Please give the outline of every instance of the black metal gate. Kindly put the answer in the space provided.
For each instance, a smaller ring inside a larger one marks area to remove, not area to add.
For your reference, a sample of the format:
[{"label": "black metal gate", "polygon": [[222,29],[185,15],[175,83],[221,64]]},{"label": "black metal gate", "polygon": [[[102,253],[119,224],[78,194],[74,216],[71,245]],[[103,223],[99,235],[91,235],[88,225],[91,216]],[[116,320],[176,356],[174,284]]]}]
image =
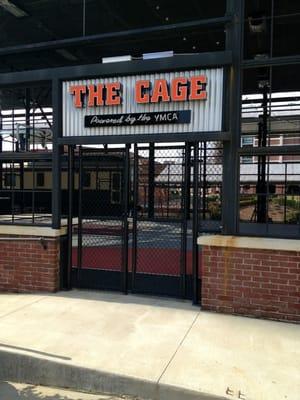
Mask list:
[{"label": "black metal gate", "polygon": [[165,146],[151,143],[147,145],[128,145],[123,148],[109,149],[98,149],[80,148],[75,155],[75,161],[69,172],[74,174],[70,187],[73,192],[73,217],[77,214],[78,220],[73,218],[72,233],[72,271],[72,285],[79,287],[161,295],[183,298],[192,298],[196,304],[200,297],[199,288],[200,270],[196,240],[199,232],[199,218],[205,219],[203,196],[207,199],[207,187],[200,182],[203,178],[203,145],[198,143],[187,143],[183,145]]}]

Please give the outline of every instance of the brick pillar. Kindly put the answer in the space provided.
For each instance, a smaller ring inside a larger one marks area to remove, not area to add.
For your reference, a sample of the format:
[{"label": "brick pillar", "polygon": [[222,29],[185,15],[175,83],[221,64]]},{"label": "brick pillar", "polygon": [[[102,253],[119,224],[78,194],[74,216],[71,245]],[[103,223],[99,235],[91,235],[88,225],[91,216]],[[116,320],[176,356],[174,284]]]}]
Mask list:
[{"label": "brick pillar", "polygon": [[[231,247],[226,245],[213,245],[214,239],[202,239],[212,244],[201,244],[202,272],[202,309],[220,312],[266,318],[284,321],[300,321],[300,251],[281,250],[279,239],[267,239],[274,241],[273,249],[242,248],[237,245]],[[253,238],[249,238],[250,245]],[[296,245],[300,249],[299,241]],[[242,240],[236,238],[237,242]],[[254,239],[257,241],[262,239]]]},{"label": "brick pillar", "polygon": [[60,237],[44,237],[42,241],[37,237],[32,236],[4,235],[0,235],[0,291],[23,292],[34,292],[38,291],[51,292],[56,292],[59,288],[60,258]]}]

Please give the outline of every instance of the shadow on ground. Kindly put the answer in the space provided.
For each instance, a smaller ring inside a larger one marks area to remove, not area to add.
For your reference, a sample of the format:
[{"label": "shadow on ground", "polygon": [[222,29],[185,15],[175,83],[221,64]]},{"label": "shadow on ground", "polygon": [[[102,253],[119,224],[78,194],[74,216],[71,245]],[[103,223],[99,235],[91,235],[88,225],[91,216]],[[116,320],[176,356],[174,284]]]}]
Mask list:
[{"label": "shadow on ground", "polygon": [[135,294],[125,295],[122,293],[117,292],[103,291],[79,289],[74,289],[70,291],[61,291],[51,294],[38,294],[39,296],[52,297],[60,297],[72,299],[77,299],[91,301],[103,301],[113,303],[132,304],[161,307],[162,308],[177,309],[195,311],[196,307],[192,304],[191,300],[172,298],[165,296],[155,296],[139,294]]},{"label": "shadow on ground", "polygon": [[[77,393],[69,394],[66,390],[66,393],[62,394],[53,394],[54,389],[38,387],[31,385],[18,385],[17,389],[14,384],[7,382],[0,382],[0,399],[3,400],[89,400],[135,400],[135,398],[130,398],[126,396],[118,397],[107,395],[90,395]],[[53,392],[48,394],[44,392],[48,391]]]}]

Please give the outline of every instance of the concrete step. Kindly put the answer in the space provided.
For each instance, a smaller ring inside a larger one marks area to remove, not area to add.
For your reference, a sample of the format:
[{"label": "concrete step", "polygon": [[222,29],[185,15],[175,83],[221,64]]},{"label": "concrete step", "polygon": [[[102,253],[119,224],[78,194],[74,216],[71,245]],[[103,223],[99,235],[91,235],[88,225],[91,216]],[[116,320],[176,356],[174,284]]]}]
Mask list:
[{"label": "concrete step", "polygon": [[8,350],[0,350],[0,381],[8,381],[52,387],[69,389],[80,392],[84,392],[94,394],[108,394],[116,396],[129,396],[146,400],[221,400],[226,398],[189,390],[174,386],[140,379],[134,377],[118,375],[68,364],[51,360],[42,357],[28,355],[18,351]]}]

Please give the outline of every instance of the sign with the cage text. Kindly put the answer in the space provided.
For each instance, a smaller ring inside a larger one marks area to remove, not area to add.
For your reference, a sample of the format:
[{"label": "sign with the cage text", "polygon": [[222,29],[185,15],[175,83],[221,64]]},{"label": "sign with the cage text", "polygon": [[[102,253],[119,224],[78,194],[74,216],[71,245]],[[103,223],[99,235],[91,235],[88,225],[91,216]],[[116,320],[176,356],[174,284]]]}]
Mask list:
[{"label": "sign with the cage text", "polygon": [[223,78],[223,69],[218,67],[213,69],[159,73],[111,78],[98,78],[63,82],[63,136],[103,136],[176,133],[203,132],[217,132],[222,130]]}]

